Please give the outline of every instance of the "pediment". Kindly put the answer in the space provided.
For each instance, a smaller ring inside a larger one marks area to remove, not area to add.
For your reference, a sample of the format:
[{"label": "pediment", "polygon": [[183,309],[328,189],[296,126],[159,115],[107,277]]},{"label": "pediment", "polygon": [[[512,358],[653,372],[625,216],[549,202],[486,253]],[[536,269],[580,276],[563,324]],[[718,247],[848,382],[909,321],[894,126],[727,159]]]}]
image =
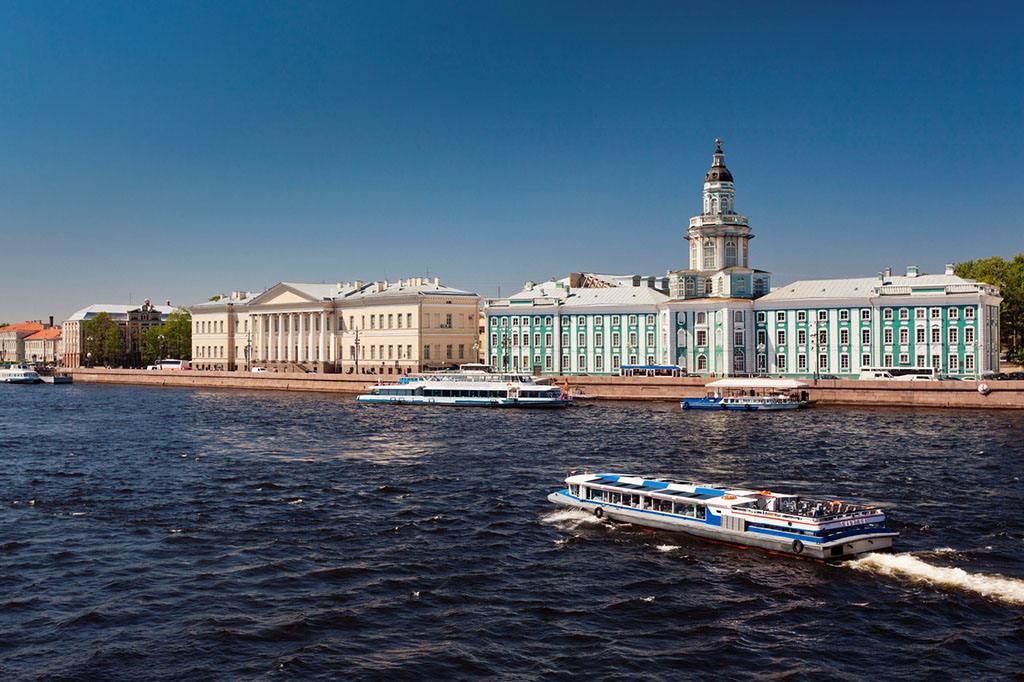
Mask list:
[{"label": "pediment", "polygon": [[272,305],[306,303],[317,302],[317,299],[286,284],[282,283],[278,283],[256,297],[251,301],[250,305]]}]

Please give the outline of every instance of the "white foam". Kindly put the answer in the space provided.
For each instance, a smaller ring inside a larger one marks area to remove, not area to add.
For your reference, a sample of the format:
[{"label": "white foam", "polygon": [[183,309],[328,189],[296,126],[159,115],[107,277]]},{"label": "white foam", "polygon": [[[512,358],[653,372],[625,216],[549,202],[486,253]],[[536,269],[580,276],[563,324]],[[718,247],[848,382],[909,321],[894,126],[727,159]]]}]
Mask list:
[{"label": "white foam", "polygon": [[671,552],[676,551],[681,548],[677,545],[657,545],[655,548],[660,552]]},{"label": "white foam", "polygon": [[1024,580],[997,575],[975,574],[956,567],[943,567],[931,565],[908,553],[898,554],[876,554],[872,553],[848,564],[854,569],[873,572],[881,575],[900,577],[934,586],[960,589],[1014,604],[1024,605]]},{"label": "white foam", "polygon": [[542,522],[571,529],[575,529],[583,525],[598,525],[604,522],[591,514],[581,510],[575,509],[560,509],[546,514],[541,517]]}]

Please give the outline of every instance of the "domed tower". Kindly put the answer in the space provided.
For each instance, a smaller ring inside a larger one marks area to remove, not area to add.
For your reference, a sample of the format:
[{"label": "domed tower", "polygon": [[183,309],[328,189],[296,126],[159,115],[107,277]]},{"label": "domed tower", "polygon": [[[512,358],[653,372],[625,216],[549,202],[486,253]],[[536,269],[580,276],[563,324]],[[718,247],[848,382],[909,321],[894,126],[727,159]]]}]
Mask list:
[{"label": "domed tower", "polygon": [[689,265],[691,270],[714,271],[734,267],[748,267],[748,241],[753,238],[746,217],[735,213],[735,189],[732,174],[726,166],[721,139],[716,139],[711,168],[705,174],[703,189],[703,214],[690,218],[687,236],[690,252]]}]

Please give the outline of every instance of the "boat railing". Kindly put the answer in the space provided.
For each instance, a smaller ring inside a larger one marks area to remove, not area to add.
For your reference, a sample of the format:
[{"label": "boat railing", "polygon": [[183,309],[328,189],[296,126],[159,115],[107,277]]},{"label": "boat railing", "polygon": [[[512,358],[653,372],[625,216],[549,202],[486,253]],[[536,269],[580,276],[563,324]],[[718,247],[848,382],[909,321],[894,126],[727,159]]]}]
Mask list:
[{"label": "boat railing", "polygon": [[737,508],[742,509],[744,513],[749,513],[762,516],[770,516],[798,520],[814,519],[816,521],[827,521],[843,519],[850,519],[877,514],[880,510],[873,508],[858,508],[852,511],[832,513],[814,514],[813,510],[809,510],[806,514],[767,510],[739,505]]}]

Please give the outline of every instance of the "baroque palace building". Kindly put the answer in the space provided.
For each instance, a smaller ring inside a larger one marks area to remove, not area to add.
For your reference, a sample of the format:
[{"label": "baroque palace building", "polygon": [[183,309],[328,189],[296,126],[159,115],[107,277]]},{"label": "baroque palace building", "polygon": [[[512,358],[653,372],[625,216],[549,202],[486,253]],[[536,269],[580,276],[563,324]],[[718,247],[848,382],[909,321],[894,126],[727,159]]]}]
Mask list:
[{"label": "baroque palace building", "polygon": [[281,282],[260,293],[234,292],[229,296],[192,306],[192,365],[197,369],[233,371],[258,366],[272,371],[363,372],[379,374],[401,374],[477,362],[479,346],[479,297],[475,294],[442,285],[439,278],[409,278],[396,281],[363,282],[359,281],[328,284]]},{"label": "baroque palace building", "polygon": [[672,366],[693,374],[722,376],[760,374],[794,377],[834,376],[852,378],[865,368],[932,368],[939,374],[968,378],[998,369],[1000,296],[996,287],[955,276],[951,264],[939,275],[922,274],[912,265],[903,276],[894,276],[888,268],[876,277],[798,281],[772,290],[769,273],[750,267],[750,242],[754,236],[747,217],[736,212],[734,179],[728,168],[719,139],[703,183],[703,213],[690,219],[687,233],[689,265],[660,277],[579,273],[542,283],[527,282],[522,291],[510,297],[486,302],[487,358],[494,367],[546,374],[618,374],[622,366],[651,365]]}]

